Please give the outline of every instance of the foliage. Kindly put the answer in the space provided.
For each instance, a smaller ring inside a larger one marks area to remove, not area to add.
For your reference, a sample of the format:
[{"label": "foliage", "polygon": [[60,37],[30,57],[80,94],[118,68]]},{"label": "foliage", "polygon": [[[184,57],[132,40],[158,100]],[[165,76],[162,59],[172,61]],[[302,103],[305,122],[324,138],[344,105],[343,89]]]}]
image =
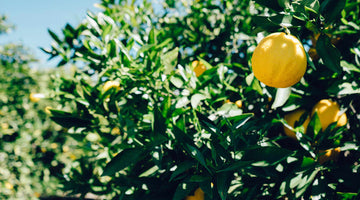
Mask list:
[{"label": "foliage", "polygon": [[[238,199],[319,198],[330,199],[355,197],[359,190],[358,178],[359,142],[357,133],[359,129],[358,77],[359,69],[359,1],[315,1],[199,1],[163,2],[161,10],[145,0],[141,2],[103,1],[98,6],[104,11],[97,13],[88,13],[85,21],[76,27],[66,24],[62,38],[49,31],[56,43],[50,49],[44,50],[53,57],[61,57],[60,65],[71,62],[79,66],[72,78],[61,78],[57,95],[65,109],[51,110],[52,120],[69,129],[69,135],[79,142],[78,148],[84,151],[82,157],[77,159],[63,181],[70,192],[84,196],[89,193],[116,199],[182,199],[191,194],[199,187],[205,192],[205,199]],[[287,96],[279,96],[281,90],[265,86],[253,77],[249,61],[255,46],[262,37],[274,31],[289,31],[301,40],[306,50],[314,48],[319,59],[308,56],[308,69],[302,80],[291,88]],[[346,127],[329,126],[325,131],[319,129],[319,121],[316,115],[310,121],[306,134],[300,129],[296,129],[298,141],[294,141],[283,135],[284,114],[300,107],[309,110],[319,99],[330,98],[339,103],[349,119]],[[340,147],[342,151],[339,161],[317,162],[320,150]],[[204,74],[196,77],[191,64],[193,60],[199,60],[208,67]],[[120,89],[103,90],[103,86],[108,80],[120,82]],[[232,102],[241,99],[244,105],[240,109]]]},{"label": "foliage", "polygon": [[54,104],[49,98],[33,103],[29,97],[31,93],[41,93],[50,98],[51,83],[49,77],[51,70],[46,70],[38,71],[29,67],[30,63],[37,63],[34,58],[24,46],[12,44],[5,44],[0,47],[0,199],[37,199],[40,195],[63,194],[57,189],[59,182],[56,177],[61,171],[64,166],[63,162],[71,162],[62,153],[65,143],[65,136],[62,134],[63,130],[60,126],[51,121],[45,110],[46,106],[54,106]]},{"label": "foliage", "polygon": [[[164,2],[103,0],[97,6],[102,10],[97,13],[89,12],[84,21],[75,27],[69,24],[65,25],[60,36],[49,30],[54,42],[49,49],[43,49],[51,58],[60,58],[59,70],[71,64],[71,76],[52,76],[53,88],[48,94],[57,106],[49,109],[50,117],[39,111],[39,117],[47,124],[47,117],[64,128],[52,132],[54,138],[36,138],[34,144],[42,145],[54,141],[71,149],[72,156],[58,148],[52,161],[59,162],[63,157],[72,158],[74,162],[65,162],[59,171],[62,190],[84,198],[91,194],[107,199],[165,199],[182,200],[200,187],[204,191],[206,199],[355,199],[359,192],[359,110],[360,58],[359,27],[359,0],[340,1],[332,0],[286,0],[174,1],[168,0]],[[264,36],[280,31],[289,32],[300,40],[307,52],[308,69],[301,81],[290,88],[280,89],[269,87],[258,81],[252,73],[250,60],[255,47]],[[301,126],[295,127],[297,142],[283,134],[284,116],[299,107],[309,112],[319,99],[331,99],[337,102],[348,117],[347,126],[337,127],[335,122],[323,130],[317,113],[312,116],[305,132]],[[340,148],[341,152],[338,159],[320,163],[321,152]],[[208,68],[201,76],[196,76],[191,63],[196,60],[200,61]],[[24,114],[14,112],[14,116],[25,116],[12,121],[22,124],[33,123],[24,110],[20,109]],[[45,158],[40,164],[50,168]],[[27,90],[21,89],[12,90],[28,94]],[[21,99],[19,106],[14,109],[27,105]],[[242,106],[238,107],[234,102],[242,101]],[[30,130],[24,129],[20,134],[27,134]]]}]

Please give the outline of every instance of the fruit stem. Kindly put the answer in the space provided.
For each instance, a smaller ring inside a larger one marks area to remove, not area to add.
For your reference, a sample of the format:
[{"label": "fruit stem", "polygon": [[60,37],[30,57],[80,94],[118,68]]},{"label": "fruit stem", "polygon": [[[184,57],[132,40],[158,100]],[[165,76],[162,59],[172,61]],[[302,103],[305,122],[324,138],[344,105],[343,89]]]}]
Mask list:
[{"label": "fruit stem", "polygon": [[285,33],[288,35],[291,35],[291,33],[289,29],[285,26],[282,27],[285,29]]}]

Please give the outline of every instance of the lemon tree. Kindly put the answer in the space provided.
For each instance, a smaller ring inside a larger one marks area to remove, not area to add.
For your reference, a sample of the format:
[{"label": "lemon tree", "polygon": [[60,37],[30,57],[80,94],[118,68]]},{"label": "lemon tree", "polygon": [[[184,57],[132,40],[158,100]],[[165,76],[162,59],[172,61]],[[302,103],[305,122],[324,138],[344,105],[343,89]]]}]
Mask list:
[{"label": "lemon tree", "polygon": [[[50,74],[56,73],[50,69],[44,69],[40,71],[30,67],[30,65],[36,66],[37,61],[31,53],[31,51],[21,44],[6,43],[0,45],[0,199],[38,199],[42,196],[55,195],[63,195],[62,191],[58,189],[60,183],[56,176],[61,173],[64,167],[64,163],[71,160],[62,154],[62,149],[66,144],[66,137],[64,136],[62,127],[51,121],[44,109],[48,106],[55,107],[56,103],[51,101],[51,95],[52,83],[50,80]],[[0,17],[0,34],[6,34],[14,25],[8,25],[5,17]]]},{"label": "lemon tree", "polygon": [[[69,197],[112,199],[166,199],[181,200],[199,195],[205,199],[355,199],[360,189],[358,169],[359,156],[359,83],[359,2],[355,0],[340,1],[332,0],[313,0],[279,1],[275,0],[215,1],[164,1],[156,5],[151,1],[123,1],[101,0],[96,5],[99,9],[96,13],[89,12],[79,25],[65,24],[59,35],[49,30],[54,42],[42,50],[52,58],[59,59],[57,71],[65,69],[71,74],[51,76],[50,83],[55,84],[48,98],[35,99],[39,105],[44,99],[50,100],[55,104],[44,106],[41,116],[46,112],[48,117],[61,128],[61,135],[72,145],[50,142],[50,147],[58,150],[46,166],[50,169],[66,155],[72,162],[64,162],[57,174],[60,180],[58,189]],[[329,110],[316,106],[316,112],[310,112],[321,99],[330,99],[338,104],[327,106]],[[310,115],[307,125],[301,126],[308,119],[300,112],[288,120],[288,114],[298,110],[306,110]],[[284,125],[296,134],[296,140],[285,134]],[[31,93],[44,93],[40,91],[29,91],[26,95],[27,100]],[[3,183],[4,187],[11,190],[11,183]],[[315,52],[318,57],[310,56],[310,49]],[[323,128],[324,119],[330,123]],[[39,154],[48,152],[39,148]],[[200,61],[194,67],[193,61]],[[341,116],[346,113],[346,121]]]}]

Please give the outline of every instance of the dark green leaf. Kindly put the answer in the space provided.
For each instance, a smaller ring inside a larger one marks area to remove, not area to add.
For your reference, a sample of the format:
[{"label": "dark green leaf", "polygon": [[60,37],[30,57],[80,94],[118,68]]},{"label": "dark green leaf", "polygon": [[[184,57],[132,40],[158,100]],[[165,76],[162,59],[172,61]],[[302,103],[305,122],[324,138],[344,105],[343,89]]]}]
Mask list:
[{"label": "dark green leaf", "polygon": [[194,195],[190,193],[193,192],[198,188],[198,184],[196,183],[189,182],[187,183],[180,183],[177,188],[173,197],[172,200],[181,200],[185,199],[185,197],[189,195]]},{"label": "dark green leaf", "polygon": [[326,23],[328,24],[332,22],[337,19],[340,19],[341,12],[344,8],[346,4],[346,1],[344,0],[325,0],[321,3],[320,7],[320,11],[321,13],[325,18]]},{"label": "dark green leaf", "polygon": [[101,176],[112,176],[117,172],[131,165],[136,163],[142,154],[144,150],[140,148],[129,148],[131,149],[126,149],[117,154],[106,166]]},{"label": "dark green leaf", "polygon": [[211,133],[215,134],[219,134],[221,132],[214,123],[210,120],[204,115],[199,112],[196,112],[196,114],[199,119],[200,123],[201,123],[203,128]]},{"label": "dark green leaf", "polygon": [[255,2],[263,6],[273,9],[275,11],[282,11],[283,9],[279,3],[278,0],[255,0]]},{"label": "dark green leaf", "polygon": [[268,146],[270,147],[260,147],[252,149],[249,149],[244,152],[243,161],[253,161],[252,165],[259,166],[265,166],[274,165],[282,161],[288,159],[286,158],[290,156],[295,153],[294,152],[290,150],[282,148]]},{"label": "dark green leaf", "polygon": [[73,127],[77,127],[77,128],[90,126],[92,124],[90,120],[83,119],[75,117],[70,116],[68,117],[60,117],[52,116],[51,119],[58,124],[64,127],[69,128]]},{"label": "dark green leaf", "polygon": [[154,135],[164,135],[166,131],[167,127],[165,121],[166,123],[166,120],[162,114],[159,108],[157,107],[155,107],[154,110],[154,114],[153,127]]},{"label": "dark green leaf", "polygon": [[48,32],[53,39],[54,39],[57,44],[61,45],[62,43],[62,42],[59,38],[54,32],[49,29],[48,28]]},{"label": "dark green leaf", "polygon": [[233,178],[233,172],[222,172],[218,174],[217,174],[216,178],[218,193],[220,197],[222,200],[226,200],[228,195],[228,192],[231,181]]},{"label": "dark green leaf", "polygon": [[316,49],[318,53],[325,65],[326,66],[331,70],[334,72],[339,73],[341,72],[340,59],[341,54],[340,53],[336,47],[331,44],[331,40],[330,39],[327,35],[323,34],[321,34],[318,39],[317,42]]},{"label": "dark green leaf", "polygon": [[172,173],[170,178],[169,180],[170,182],[174,180],[176,180],[177,177],[182,174],[189,170],[196,165],[195,164],[193,161],[185,161],[180,163],[179,162],[179,166],[178,164],[176,170]]},{"label": "dark green leaf", "polygon": [[312,116],[307,128],[306,135],[313,139],[315,139],[316,138],[318,134],[321,130],[322,129],[320,120],[316,111]]},{"label": "dark green leaf", "polygon": [[208,167],[206,162],[205,159],[204,155],[200,152],[198,148],[195,147],[188,144],[186,144],[187,149],[191,156],[193,157],[204,167],[211,173],[211,171]]},{"label": "dark green leaf", "polygon": [[218,172],[235,171],[243,169],[241,168],[252,166],[250,165],[254,162],[252,161],[236,161],[232,163],[230,163],[232,164],[222,169],[217,171]]}]

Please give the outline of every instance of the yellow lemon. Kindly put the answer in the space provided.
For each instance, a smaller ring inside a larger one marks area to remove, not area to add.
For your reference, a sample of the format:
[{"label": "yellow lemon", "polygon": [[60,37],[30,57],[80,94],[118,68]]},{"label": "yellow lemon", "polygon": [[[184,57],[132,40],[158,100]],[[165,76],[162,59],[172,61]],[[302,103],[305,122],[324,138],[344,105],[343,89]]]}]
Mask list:
[{"label": "yellow lemon", "polygon": [[237,100],[235,103],[235,104],[238,108],[242,108],[242,101],[241,100]]},{"label": "yellow lemon", "polygon": [[104,92],[105,92],[112,88],[120,89],[120,83],[117,81],[109,81],[105,82],[105,83],[103,87]]},{"label": "yellow lemon", "polygon": [[50,106],[46,106],[44,109],[45,113],[50,114],[51,114],[51,109],[54,109]]},{"label": "yellow lemon", "polygon": [[[296,121],[300,121],[299,120],[301,117],[306,111],[302,109],[298,109],[286,115],[285,116],[284,118],[288,125],[294,128]],[[291,138],[296,139],[297,139],[296,136],[295,132],[291,130],[285,126],[284,127],[284,133]],[[304,132],[306,132],[307,127],[310,121],[310,119],[308,116],[302,125],[304,128]]]},{"label": "yellow lemon", "polygon": [[206,66],[200,61],[196,60],[192,62],[193,71],[194,71],[196,76],[198,77],[203,74],[206,70]]},{"label": "yellow lemon", "polygon": [[190,195],[185,198],[185,200],[204,200],[204,193],[202,189],[200,188],[199,188],[195,190],[194,195]]},{"label": "yellow lemon", "polygon": [[29,97],[30,101],[35,103],[38,102],[43,98],[45,98],[45,95],[41,93],[31,93]]},{"label": "yellow lemon", "polygon": [[280,88],[286,88],[298,83],[305,73],[307,65],[307,59],[305,51],[301,43],[295,36],[281,32],[277,32],[269,35],[262,39],[254,50],[251,61],[252,65],[252,69],[255,77],[266,85],[271,87]]},{"label": "yellow lemon", "polygon": [[8,182],[5,182],[5,188],[6,188],[10,190],[14,189],[14,185]]},{"label": "yellow lemon", "polygon": [[329,99],[322,99],[324,100],[320,100],[313,108],[312,111],[312,115],[316,112],[320,120],[322,128],[322,130],[324,130],[332,123],[337,122],[337,127],[344,126],[347,122],[347,117],[345,112],[341,114],[339,104]]},{"label": "yellow lemon", "polygon": [[331,160],[336,161],[337,161],[340,153],[341,152],[340,147],[338,147],[334,149],[320,150],[319,149],[318,156],[319,154],[318,161],[321,165],[322,164],[326,162]]}]

